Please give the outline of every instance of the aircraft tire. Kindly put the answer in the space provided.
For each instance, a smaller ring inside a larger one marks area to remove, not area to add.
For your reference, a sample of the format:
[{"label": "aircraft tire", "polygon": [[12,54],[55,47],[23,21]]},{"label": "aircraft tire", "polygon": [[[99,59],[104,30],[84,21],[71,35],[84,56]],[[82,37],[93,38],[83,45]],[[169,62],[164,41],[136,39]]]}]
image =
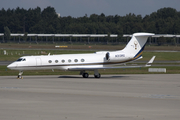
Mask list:
[{"label": "aircraft tire", "polygon": [[100,78],[101,76],[101,74],[97,74],[99,75],[94,75],[95,78]]},{"label": "aircraft tire", "polygon": [[89,74],[88,73],[84,73],[83,76],[83,78],[88,78],[89,76]]},{"label": "aircraft tire", "polygon": [[18,75],[17,79],[23,79],[23,77],[19,75]]}]

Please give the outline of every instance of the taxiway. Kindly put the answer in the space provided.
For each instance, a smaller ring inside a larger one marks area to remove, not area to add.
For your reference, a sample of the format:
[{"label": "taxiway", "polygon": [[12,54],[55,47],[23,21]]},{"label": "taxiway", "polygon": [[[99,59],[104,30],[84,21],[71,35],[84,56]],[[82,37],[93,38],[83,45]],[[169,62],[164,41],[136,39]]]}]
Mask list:
[{"label": "taxiway", "polygon": [[93,76],[87,79],[75,75],[65,76],[24,76],[24,79],[18,79],[14,76],[0,76],[0,120],[71,120],[140,120],[179,120],[180,116],[180,74],[148,74],[146,75],[104,75],[99,79],[95,79]]}]

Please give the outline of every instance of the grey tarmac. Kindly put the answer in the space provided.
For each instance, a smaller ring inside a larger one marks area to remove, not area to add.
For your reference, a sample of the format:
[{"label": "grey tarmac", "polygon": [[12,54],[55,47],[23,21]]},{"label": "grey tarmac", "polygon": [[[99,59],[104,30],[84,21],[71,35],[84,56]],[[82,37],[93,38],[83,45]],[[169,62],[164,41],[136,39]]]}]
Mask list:
[{"label": "grey tarmac", "polygon": [[45,76],[24,76],[23,75],[24,79],[16,79],[16,76],[0,76],[0,120],[180,120],[180,74],[137,74],[129,74],[125,75],[104,75],[99,79],[95,79],[92,75],[88,78],[82,78],[82,76],[74,75],[59,76],[55,75]]}]

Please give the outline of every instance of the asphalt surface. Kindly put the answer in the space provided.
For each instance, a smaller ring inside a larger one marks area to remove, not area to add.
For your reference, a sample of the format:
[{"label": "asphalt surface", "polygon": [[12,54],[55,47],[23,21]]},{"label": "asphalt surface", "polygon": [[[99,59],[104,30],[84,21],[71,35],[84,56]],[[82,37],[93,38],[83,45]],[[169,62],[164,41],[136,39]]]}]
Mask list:
[{"label": "asphalt surface", "polygon": [[6,65],[6,66],[12,63],[13,62],[15,61],[0,61],[0,65]]},{"label": "asphalt surface", "polygon": [[16,79],[16,76],[0,76],[0,120],[179,120],[180,116],[180,74],[149,74],[147,75],[103,75],[101,79],[96,79],[92,76],[86,79],[78,75],[56,76],[24,76],[24,79]]}]

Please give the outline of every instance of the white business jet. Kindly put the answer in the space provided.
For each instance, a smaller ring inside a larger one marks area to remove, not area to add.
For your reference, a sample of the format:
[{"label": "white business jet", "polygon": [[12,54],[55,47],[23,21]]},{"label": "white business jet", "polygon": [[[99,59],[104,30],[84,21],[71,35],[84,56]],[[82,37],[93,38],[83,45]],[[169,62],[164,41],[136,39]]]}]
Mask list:
[{"label": "white business jet", "polygon": [[17,78],[22,79],[22,77],[23,71],[28,70],[52,69],[57,69],[75,71],[80,71],[80,73],[84,78],[88,78],[89,74],[84,71],[94,71],[94,77],[96,78],[100,78],[101,76],[98,71],[98,69],[102,69],[123,68],[130,68],[147,67],[151,66],[151,62],[152,64],[156,56],[153,56],[149,62],[145,65],[141,66],[126,66],[124,63],[130,62],[141,59],[144,48],[147,41],[148,37],[155,35],[151,33],[134,33],[131,39],[124,49],[116,51],[100,51],[95,53],[87,54],[70,54],[52,55],[30,56],[25,56],[21,57],[16,61],[7,66],[10,69],[15,70],[19,70],[19,73]]}]

